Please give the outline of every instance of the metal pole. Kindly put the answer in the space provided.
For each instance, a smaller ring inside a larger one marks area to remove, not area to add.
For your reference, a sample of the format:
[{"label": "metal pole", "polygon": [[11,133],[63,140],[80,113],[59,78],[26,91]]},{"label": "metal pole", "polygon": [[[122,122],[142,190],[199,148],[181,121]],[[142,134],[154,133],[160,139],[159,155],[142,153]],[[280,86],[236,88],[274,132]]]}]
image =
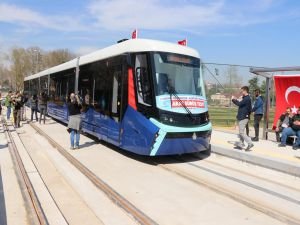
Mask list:
[{"label": "metal pole", "polygon": [[267,77],[266,80],[266,92],[264,108],[264,118],[263,135],[262,139],[267,140],[268,138],[268,128],[269,118],[270,102],[270,96],[271,82],[271,78]]},{"label": "metal pole", "polygon": [[48,77],[48,82],[47,80],[48,84],[48,89],[47,94],[49,98],[50,94],[50,72],[47,77]]}]

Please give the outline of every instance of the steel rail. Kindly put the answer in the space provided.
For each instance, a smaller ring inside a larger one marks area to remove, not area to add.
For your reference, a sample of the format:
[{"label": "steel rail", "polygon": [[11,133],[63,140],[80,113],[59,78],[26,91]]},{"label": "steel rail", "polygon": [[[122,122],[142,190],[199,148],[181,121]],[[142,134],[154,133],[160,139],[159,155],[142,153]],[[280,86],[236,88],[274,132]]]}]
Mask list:
[{"label": "steel rail", "polygon": [[108,198],[119,207],[121,208],[128,214],[137,222],[142,225],[157,225],[157,223],[131,203],[124,197],[97,176],[90,170],[78,160],[67,151],[67,150],[54,140],[42,130],[38,127],[32,123],[30,123],[31,127],[37,131],[41,135],[48,140],[49,143],[55,148],[74,166],[83,174],[100,190],[105,193]]},{"label": "steel rail", "polygon": [[[224,165],[220,163],[211,161],[209,160],[204,161],[209,164],[225,168],[226,169],[239,173],[241,173],[245,175],[253,177],[262,181],[263,181],[275,184],[275,185],[279,185],[286,188],[291,190],[300,192],[300,188],[289,186],[283,183],[276,181],[270,179],[265,177],[262,177],[256,174],[254,174],[244,171],[235,168],[229,167],[231,166]],[[201,159],[203,159],[200,157],[195,157]],[[269,168],[264,168],[267,169]]]},{"label": "steel rail", "polygon": [[28,194],[26,199],[30,204],[34,213],[34,215],[30,215],[36,217],[34,218],[33,219],[35,224],[43,225],[47,225],[49,224],[46,217],[40,204],[28,175],[25,168],[20,155],[17,148],[10,130],[5,120],[2,117],[2,122],[5,134],[7,138],[8,142],[8,147],[10,151],[10,153],[13,159],[16,164],[17,174],[19,174],[26,188]]},{"label": "steel rail", "polygon": [[[207,188],[217,193],[221,194],[230,198],[248,207],[261,212],[267,215],[285,223],[293,225],[300,225],[300,220],[297,218],[293,218],[289,215],[284,214],[277,210],[273,209],[258,202],[245,197],[225,188],[220,186],[216,186],[215,183],[201,179],[193,175],[173,166],[169,166],[168,164],[163,164],[158,161],[155,165],[171,173],[178,175],[178,176],[196,184]],[[177,157],[171,157],[181,163],[183,162],[188,163],[190,162],[182,159],[178,159]],[[209,168],[208,170],[205,172],[210,172]],[[219,174],[212,173],[217,176]],[[202,168],[197,168],[200,169]]]}]

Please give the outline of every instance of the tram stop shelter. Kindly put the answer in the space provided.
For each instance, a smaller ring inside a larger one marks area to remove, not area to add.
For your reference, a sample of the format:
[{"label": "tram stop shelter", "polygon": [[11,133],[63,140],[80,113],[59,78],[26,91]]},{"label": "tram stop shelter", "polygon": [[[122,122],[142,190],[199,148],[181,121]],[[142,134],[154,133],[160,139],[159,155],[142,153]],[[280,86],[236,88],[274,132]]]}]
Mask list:
[{"label": "tram stop shelter", "polygon": [[279,72],[284,74],[284,72],[299,72],[300,70],[300,66],[295,66],[297,67],[288,67],[268,68],[264,68],[250,67],[250,72],[256,75],[261,76],[266,78],[266,89],[264,107],[264,113],[263,132],[263,136],[262,138],[266,140],[268,139],[269,125],[270,102],[271,97],[270,93],[272,88],[274,88],[273,81],[272,83],[273,79],[274,73]]}]

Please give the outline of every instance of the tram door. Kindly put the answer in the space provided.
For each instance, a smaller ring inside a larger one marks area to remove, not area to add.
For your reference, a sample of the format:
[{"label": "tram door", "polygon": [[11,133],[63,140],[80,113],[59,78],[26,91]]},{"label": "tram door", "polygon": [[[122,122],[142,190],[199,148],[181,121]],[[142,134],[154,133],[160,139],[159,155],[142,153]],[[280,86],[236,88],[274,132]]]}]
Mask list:
[{"label": "tram door", "polygon": [[119,146],[120,142],[121,142],[120,138],[121,136],[120,135],[121,121],[120,121],[122,97],[122,86],[123,62],[122,57],[119,58],[114,60],[110,62],[109,69],[110,76],[112,76],[112,85],[111,106],[111,115],[109,121],[108,132],[108,136],[109,142],[110,142],[118,146]]}]

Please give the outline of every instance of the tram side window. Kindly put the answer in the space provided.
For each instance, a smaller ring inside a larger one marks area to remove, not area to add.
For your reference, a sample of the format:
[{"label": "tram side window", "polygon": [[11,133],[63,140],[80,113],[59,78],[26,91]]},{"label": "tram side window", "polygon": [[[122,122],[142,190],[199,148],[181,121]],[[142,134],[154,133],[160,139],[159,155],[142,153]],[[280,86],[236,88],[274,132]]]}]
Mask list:
[{"label": "tram side window", "polygon": [[197,95],[203,96],[202,89],[202,80],[200,76],[200,70],[193,70],[194,81],[194,85],[196,90],[195,90]]},{"label": "tram side window", "polygon": [[135,77],[137,90],[138,102],[145,105],[150,106],[151,106],[152,101],[151,97],[152,95],[151,90],[151,86],[149,77],[149,73],[146,54],[138,54],[137,56],[136,54],[135,65]]},{"label": "tram side window", "polygon": [[101,62],[97,62],[96,66],[93,68],[98,69],[93,73],[94,81],[94,93],[93,91],[94,99],[94,106],[96,111],[101,113],[105,115],[110,115],[110,107],[112,87],[112,76],[109,76],[106,61],[99,61]]},{"label": "tram side window", "polygon": [[35,79],[34,79],[30,81],[31,93],[34,94],[39,94],[39,79],[37,78]]},{"label": "tram side window", "polygon": [[55,74],[51,74],[50,77],[50,86],[49,99],[54,102],[57,103],[59,103],[59,99],[61,87],[60,80],[59,82],[58,75],[60,74],[56,73]]},{"label": "tram side window", "polygon": [[29,95],[27,96],[31,96],[30,87],[29,81],[30,82],[29,80],[25,81],[24,82],[24,92],[25,92]]},{"label": "tram side window", "polygon": [[50,75],[50,89],[49,94],[50,100],[54,102],[59,105],[63,105],[68,99],[69,94],[73,92],[74,92],[75,84],[75,71],[74,69],[75,68],[63,71],[53,74]]},{"label": "tram side window", "polygon": [[44,76],[40,78],[40,84],[41,92],[46,92],[48,95],[48,76]]},{"label": "tram side window", "polygon": [[78,88],[79,94],[82,98],[82,99],[84,106],[87,106],[94,105],[93,88],[94,90],[94,81],[93,74],[96,73],[97,69],[97,63],[92,63],[80,67],[80,71],[78,84]]}]

